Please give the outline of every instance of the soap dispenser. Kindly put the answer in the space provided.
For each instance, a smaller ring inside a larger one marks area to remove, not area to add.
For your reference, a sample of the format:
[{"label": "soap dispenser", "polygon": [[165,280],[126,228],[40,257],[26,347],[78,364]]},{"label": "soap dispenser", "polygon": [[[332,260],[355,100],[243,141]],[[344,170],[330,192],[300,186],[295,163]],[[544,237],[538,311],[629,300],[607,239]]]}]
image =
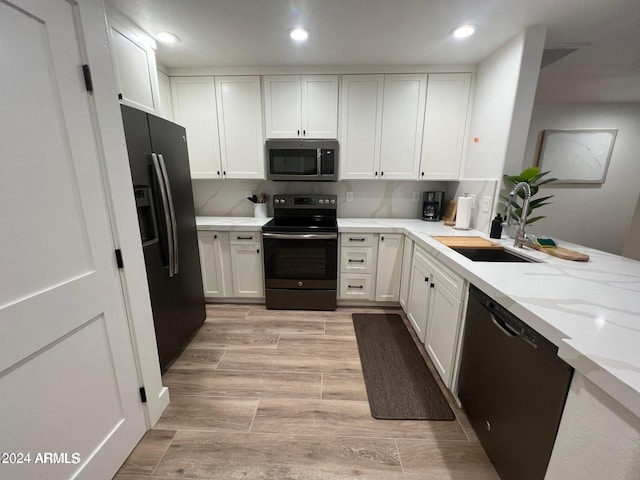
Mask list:
[{"label": "soap dispenser", "polygon": [[502,226],[503,220],[499,212],[493,220],[491,226],[490,234],[490,238],[499,239],[501,238],[502,230]]}]

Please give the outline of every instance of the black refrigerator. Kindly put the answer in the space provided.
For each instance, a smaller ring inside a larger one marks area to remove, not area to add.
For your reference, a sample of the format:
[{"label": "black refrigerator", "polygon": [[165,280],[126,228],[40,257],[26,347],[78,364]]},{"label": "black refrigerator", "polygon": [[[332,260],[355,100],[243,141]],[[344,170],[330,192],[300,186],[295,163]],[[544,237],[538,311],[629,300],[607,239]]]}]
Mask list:
[{"label": "black refrigerator", "polygon": [[185,129],[178,125],[150,114],[122,105],[121,109],[143,248],[161,370],[164,372],[191,339],[206,318],[188,154]]}]

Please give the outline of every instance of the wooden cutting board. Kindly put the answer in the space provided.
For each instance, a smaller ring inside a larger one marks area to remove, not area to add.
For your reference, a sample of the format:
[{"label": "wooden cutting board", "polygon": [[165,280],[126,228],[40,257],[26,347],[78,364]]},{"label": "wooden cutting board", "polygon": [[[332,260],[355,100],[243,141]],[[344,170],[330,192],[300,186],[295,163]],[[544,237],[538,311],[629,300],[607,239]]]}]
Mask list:
[{"label": "wooden cutting board", "polygon": [[536,245],[534,248],[540,251],[553,256],[567,260],[576,261],[582,261],[584,262],[589,261],[589,255],[579,252],[563,247],[559,246],[553,247],[541,247]]},{"label": "wooden cutting board", "polygon": [[482,237],[474,236],[434,236],[433,238],[438,241],[449,247],[464,248],[494,249],[500,249],[503,247]]}]

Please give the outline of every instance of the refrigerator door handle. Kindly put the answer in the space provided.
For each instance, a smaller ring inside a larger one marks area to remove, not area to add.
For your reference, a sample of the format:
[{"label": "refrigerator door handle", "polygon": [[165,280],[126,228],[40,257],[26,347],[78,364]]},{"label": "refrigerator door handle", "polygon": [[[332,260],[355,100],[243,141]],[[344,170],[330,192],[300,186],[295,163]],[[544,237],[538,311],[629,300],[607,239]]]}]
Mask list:
[{"label": "refrigerator door handle", "polygon": [[153,152],[151,156],[157,180],[162,202],[167,236],[169,263],[169,276],[173,278],[174,272],[174,250],[172,226],[170,210],[165,185],[165,181],[157,155]]},{"label": "refrigerator door handle", "polygon": [[173,274],[177,275],[179,271],[179,253],[178,237],[176,216],[170,183],[163,156],[162,154],[158,154],[159,161],[163,176],[166,188],[166,192],[169,206],[169,210],[171,218],[171,222],[173,238],[173,253],[174,259]]}]

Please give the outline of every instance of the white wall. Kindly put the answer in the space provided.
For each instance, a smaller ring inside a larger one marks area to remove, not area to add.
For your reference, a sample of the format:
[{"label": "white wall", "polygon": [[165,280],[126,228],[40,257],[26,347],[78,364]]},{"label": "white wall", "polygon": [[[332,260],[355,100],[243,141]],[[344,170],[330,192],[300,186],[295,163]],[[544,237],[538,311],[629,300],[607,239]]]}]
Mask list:
[{"label": "white wall", "polygon": [[541,195],[553,194],[552,205],[540,209],[540,213],[548,217],[535,223],[535,228],[531,227],[529,231],[551,236],[617,254],[621,254],[625,237],[629,229],[640,190],[640,104],[535,104],[525,156],[525,165],[535,164],[541,131],[548,129],[569,129],[610,128],[619,129],[604,184],[551,186],[541,188]]},{"label": "white wall", "polygon": [[[513,123],[517,95],[523,96],[525,103],[533,100],[537,78],[536,73],[533,83],[524,81],[520,83],[521,69],[525,70],[527,74],[531,75],[529,64],[537,62],[536,68],[539,69],[539,63],[544,44],[544,29],[531,29],[517,36],[492,54],[478,66],[475,84],[475,88],[467,151],[463,174],[463,179],[499,179],[502,175],[512,129],[524,128],[527,132],[528,121],[523,125],[520,119],[527,109],[518,109],[518,121]],[[510,151],[517,153],[517,142],[511,142]],[[525,53],[533,59],[524,58]],[[526,38],[531,38],[527,47]],[[533,94],[527,91],[533,88]]]},{"label": "white wall", "polygon": [[631,225],[625,239],[623,250],[623,256],[634,259],[640,260],[640,195],[636,204],[635,213],[632,220]]}]

